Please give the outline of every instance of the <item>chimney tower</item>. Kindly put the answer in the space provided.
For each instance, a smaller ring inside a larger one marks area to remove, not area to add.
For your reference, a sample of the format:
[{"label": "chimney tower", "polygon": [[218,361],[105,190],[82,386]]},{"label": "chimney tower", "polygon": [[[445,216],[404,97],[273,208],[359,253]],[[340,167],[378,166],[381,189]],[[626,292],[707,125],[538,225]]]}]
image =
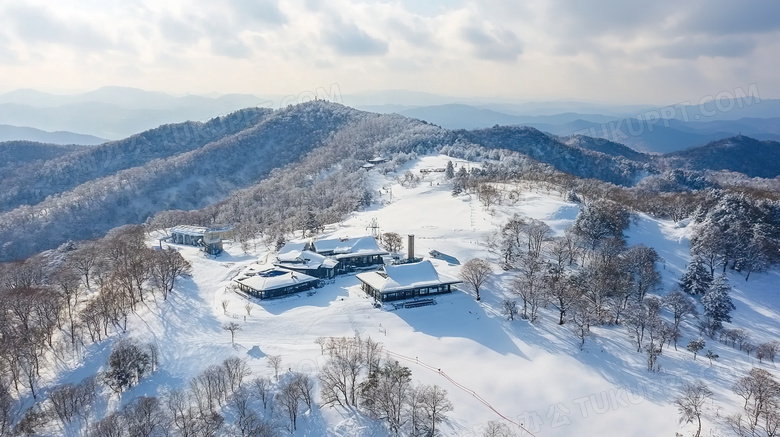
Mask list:
[{"label": "chimney tower", "polygon": [[410,260],[414,259],[415,255],[414,254],[414,235],[409,233],[408,238],[408,259]]}]

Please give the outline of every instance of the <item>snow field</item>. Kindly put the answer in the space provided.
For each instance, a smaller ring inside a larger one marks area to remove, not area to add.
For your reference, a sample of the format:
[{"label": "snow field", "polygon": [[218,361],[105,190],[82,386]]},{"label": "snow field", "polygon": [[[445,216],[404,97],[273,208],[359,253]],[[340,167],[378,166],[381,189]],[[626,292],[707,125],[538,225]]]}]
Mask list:
[{"label": "snow field", "polygon": [[[161,352],[160,370],[124,395],[123,402],[140,395],[158,395],[185,384],[203,369],[234,355],[247,359],[254,375],[273,376],[266,355],[282,355],[284,368],[315,374],[325,362],[315,339],[330,336],[370,336],[412,371],[414,381],[444,387],[455,408],[443,430],[445,435],[478,436],[488,420],[503,420],[496,411],[539,436],[604,435],[648,436],[669,435],[691,428],[677,424],[677,410],[672,403],[682,382],[705,379],[715,393],[702,433],[727,434],[725,429],[713,416],[737,411],[740,403],[729,387],[758,362],[741,352],[707,338],[707,346],[695,363],[684,345],[699,332],[689,321],[678,351],[665,346],[659,373],[647,373],[644,354],[637,353],[622,327],[595,327],[582,352],[568,326],[557,326],[557,310],[540,309],[540,320],[534,325],[520,319],[509,323],[497,312],[502,299],[513,298],[508,286],[512,274],[495,267],[494,275],[481,293],[484,299],[477,303],[464,286],[450,295],[436,296],[436,306],[390,311],[373,308],[354,275],[340,277],[311,296],[304,293],[272,301],[252,301],[252,313],[246,316],[246,299],[228,290],[231,278],[251,263],[273,259],[265,249],[246,255],[235,243],[219,258],[207,258],[195,248],[175,246],[193,265],[193,276],[180,281],[168,301],[150,305],[131,320],[130,335],[157,344]],[[440,272],[457,277],[461,263],[476,256],[498,261],[484,244],[489,234],[514,213],[546,221],[558,235],[575,219],[579,206],[561,200],[560,194],[529,190],[512,206],[494,206],[487,212],[474,195],[462,194],[454,198],[442,172],[420,175],[420,168],[446,166],[447,156],[425,156],[410,164],[408,169],[423,178],[416,187],[404,188],[390,177],[372,174],[381,203],[328,227],[326,237],[354,237],[368,234],[371,220],[377,218],[381,231],[415,235],[415,255],[426,257],[434,249],[451,258],[431,260]],[[777,291],[778,273],[757,274],[748,284],[737,275],[730,276],[736,306],[733,324],[751,330],[755,342],[780,338]],[[640,214],[628,232],[628,243],[653,246],[664,259],[662,295],[669,291],[685,267],[689,255],[686,228]],[[296,435],[385,436],[382,427],[343,409],[325,407],[302,417]],[[111,341],[90,347],[88,363],[69,375],[94,373],[109,353]],[[234,346],[221,326],[230,320],[241,324]],[[702,355],[710,348],[721,357],[711,365]],[[229,300],[227,314],[223,313],[222,300]]]}]

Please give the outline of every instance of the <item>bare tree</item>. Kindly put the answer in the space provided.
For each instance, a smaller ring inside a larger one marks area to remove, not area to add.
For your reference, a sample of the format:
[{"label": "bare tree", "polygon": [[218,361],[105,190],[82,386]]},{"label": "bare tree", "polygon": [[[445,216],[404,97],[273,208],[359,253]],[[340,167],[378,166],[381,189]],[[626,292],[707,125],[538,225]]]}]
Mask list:
[{"label": "bare tree", "polygon": [[703,406],[706,400],[712,397],[713,393],[702,381],[697,381],[691,384],[686,383],[683,387],[682,394],[675,399],[675,403],[678,408],[681,423],[691,423],[696,421],[697,425],[697,429],[695,437],[699,437],[701,432],[701,417],[703,410]]},{"label": "bare tree", "polygon": [[222,329],[231,333],[231,344],[234,344],[234,340],[235,334],[237,331],[241,330],[241,326],[238,323],[234,322],[229,322],[224,324],[223,323]]},{"label": "bare tree", "polygon": [[51,409],[54,414],[60,421],[65,428],[73,421],[75,414],[75,387],[69,383],[57,387],[52,390],[49,395],[49,399],[51,404]]},{"label": "bare tree", "polygon": [[486,426],[481,436],[482,437],[516,437],[516,434],[512,431],[510,427],[504,423],[496,421],[489,421]]},{"label": "bare tree", "polygon": [[776,341],[772,341],[764,343],[757,346],[756,353],[756,357],[761,361],[768,359],[773,362],[775,361],[775,357],[777,353],[780,349],[780,344]]},{"label": "bare tree", "polygon": [[559,324],[562,325],[565,323],[567,312],[582,297],[577,287],[573,286],[567,278],[560,275],[546,275],[545,280],[546,285],[544,289],[547,295],[546,300],[548,302],[559,311]]},{"label": "bare tree", "polygon": [[91,426],[88,433],[88,437],[123,437],[128,436],[126,425],[124,423],[122,416],[116,413],[110,413],[102,419]]},{"label": "bare tree", "polygon": [[296,372],[292,374],[292,378],[291,383],[294,384],[299,393],[301,399],[306,405],[309,410],[311,410],[313,401],[314,381],[309,377],[310,376],[300,372]]},{"label": "bare tree", "polygon": [[321,349],[321,355],[325,355],[325,348],[329,339],[326,337],[318,337],[315,341],[315,343],[319,345]]},{"label": "bare tree", "polygon": [[191,266],[189,262],[185,260],[177,250],[170,248],[169,249],[153,252],[151,271],[155,285],[160,289],[163,295],[163,299],[167,300],[169,293],[174,289],[176,277],[191,274]]},{"label": "bare tree", "polygon": [[544,242],[549,240],[552,231],[550,227],[541,220],[530,218],[526,223],[523,229],[528,241],[528,254],[535,257],[540,257],[542,248]]},{"label": "bare tree", "polygon": [[96,389],[97,387],[97,376],[93,376],[83,379],[78,385],[68,384],[62,385],[52,390],[49,395],[52,411],[65,427],[77,417],[82,419],[82,423],[85,427],[88,425],[87,420],[92,410],[93,405],[97,397]]},{"label": "bare tree", "polygon": [[669,309],[672,313],[673,317],[674,342],[675,350],[677,350],[677,339],[679,338],[680,324],[686,316],[696,316],[697,313],[695,301],[680,290],[675,290],[667,294],[663,299],[663,305]]},{"label": "bare tree", "polygon": [[297,417],[298,417],[301,399],[301,393],[293,379],[289,377],[281,386],[275,398],[276,401],[287,414],[289,421],[290,432],[297,430]]},{"label": "bare tree", "polygon": [[76,344],[77,330],[76,326],[78,318],[77,319],[76,308],[79,302],[80,292],[80,280],[75,270],[66,267],[60,269],[53,275],[52,280],[58,291],[64,303],[69,323],[69,332],[72,346]]},{"label": "bare tree", "polygon": [[[780,385],[768,371],[757,368],[752,368],[748,375],[738,380],[733,387],[733,391],[746,401],[743,408],[745,415],[744,419],[738,416],[733,416],[732,429],[736,423],[751,431],[751,435],[761,435],[755,432],[760,429],[767,436],[775,435],[780,429],[780,413],[778,413],[778,406],[780,402]],[[734,423],[738,417],[739,421]]]},{"label": "bare tree", "polygon": [[211,365],[189,382],[190,391],[197,404],[199,412],[203,415],[217,411],[217,407],[222,405],[227,398],[227,394],[229,390],[229,384],[226,370],[223,366],[215,365]]},{"label": "bare tree", "polygon": [[534,256],[530,252],[525,256],[521,257],[518,266],[520,273],[517,278],[513,281],[513,291],[521,297],[523,301],[523,306],[522,319],[528,319],[532,322],[536,321],[538,308],[543,304],[545,295],[543,287],[543,272],[545,265],[539,258]]},{"label": "bare tree", "polygon": [[277,429],[271,421],[265,420],[252,410],[251,405],[251,396],[248,390],[242,388],[235,393],[231,400],[230,405],[234,411],[235,416],[234,423],[240,432],[241,437],[274,437],[278,435]]},{"label": "bare tree", "polygon": [[374,341],[370,336],[362,341],[361,348],[364,354],[364,361],[369,373],[373,371],[379,367],[381,361],[383,349],[382,343]]},{"label": "bare tree", "polygon": [[251,370],[247,364],[246,361],[238,357],[234,356],[224,360],[222,364],[226,372],[230,393],[235,392],[241,388],[245,378],[251,375]]},{"label": "bare tree", "polygon": [[460,276],[466,284],[474,290],[476,294],[476,300],[480,301],[480,288],[486,281],[492,272],[492,268],[488,262],[479,258],[474,258],[465,262],[461,269]]},{"label": "bare tree", "polygon": [[373,347],[373,351],[365,352],[362,341],[359,337],[351,338],[343,337],[339,338],[329,338],[326,349],[329,355],[329,359],[319,374],[321,397],[325,405],[336,404],[344,406],[355,406],[357,398],[358,379],[366,367],[369,355],[373,366],[378,366],[377,360],[381,352],[377,343]]},{"label": "bare tree", "polygon": [[246,311],[248,317],[250,315],[253,308],[253,306],[251,302],[247,302],[244,307]]},{"label": "bare tree", "polygon": [[227,314],[227,309],[229,305],[230,301],[229,299],[223,299],[221,302],[222,310],[223,308],[223,314]]},{"label": "bare tree", "polygon": [[443,421],[447,413],[453,410],[453,404],[447,399],[447,391],[434,384],[433,386],[425,386],[422,392],[421,399],[426,420],[423,428],[427,431],[426,435],[435,436],[437,431],[437,425]]},{"label": "bare tree", "polygon": [[129,404],[125,405],[122,409],[122,414],[128,430],[131,436],[148,437],[164,435],[167,419],[158,398],[141,396],[136,398]]},{"label": "bare tree", "polygon": [[488,183],[480,183],[477,187],[477,196],[480,202],[482,202],[485,208],[489,208],[496,203],[500,201],[501,195],[497,188],[492,185]]},{"label": "bare tree", "polygon": [[100,251],[97,246],[97,243],[91,242],[81,246],[67,256],[66,264],[80,274],[86,287],[90,289],[90,275],[97,262],[100,255]]},{"label": "bare tree", "polygon": [[274,369],[275,378],[278,382],[279,378],[279,371],[281,367],[282,363],[282,355],[267,355],[268,362],[268,366]]},{"label": "bare tree", "polygon": [[661,305],[660,300],[652,296],[646,298],[640,302],[632,302],[626,310],[623,322],[627,330],[637,345],[637,352],[641,352],[645,333],[649,334],[651,343],[660,334],[660,330],[662,326],[660,315]]},{"label": "bare tree", "polygon": [[517,258],[522,254],[523,238],[523,231],[526,226],[526,221],[515,213],[499,230],[495,242],[495,249],[502,255],[502,268],[509,270]]},{"label": "bare tree", "polygon": [[596,313],[590,303],[583,299],[579,299],[570,309],[567,313],[567,318],[572,327],[572,329],[580,340],[579,346],[581,351],[584,347],[585,341],[590,331],[590,326],[598,320]]},{"label": "bare tree", "polygon": [[402,237],[398,233],[392,232],[387,232],[382,234],[382,244],[383,248],[389,252],[394,253],[398,252],[402,248],[403,244]]},{"label": "bare tree", "polygon": [[268,408],[268,403],[272,396],[272,383],[268,378],[260,377],[253,380],[253,386],[255,391],[257,395],[260,399],[263,405],[264,410]]},{"label": "bare tree", "polygon": [[517,302],[509,299],[503,299],[501,306],[501,312],[509,321],[513,321],[519,312],[517,305]]},{"label": "bare tree", "polygon": [[16,416],[16,407],[14,399],[11,395],[8,387],[4,383],[4,381],[0,380],[0,435],[10,435]]},{"label": "bare tree", "polygon": [[406,367],[401,366],[397,361],[391,360],[386,362],[376,371],[370,374],[367,379],[360,384],[361,402],[362,408],[368,413],[369,417],[386,421],[390,433],[399,433],[402,428],[409,418],[405,415],[406,405],[411,387],[411,371]]}]

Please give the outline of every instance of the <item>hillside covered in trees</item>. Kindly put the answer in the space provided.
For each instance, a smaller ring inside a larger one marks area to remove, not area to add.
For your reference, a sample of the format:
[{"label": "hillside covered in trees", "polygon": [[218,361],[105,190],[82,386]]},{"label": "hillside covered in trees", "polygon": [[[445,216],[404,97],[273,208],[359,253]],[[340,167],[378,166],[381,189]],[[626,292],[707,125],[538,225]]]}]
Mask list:
[{"label": "hillside covered in trees", "polygon": [[[315,101],[277,110],[251,108],[201,123],[190,122],[162,126],[125,139],[96,146],[65,149],[58,146],[7,144],[2,148],[12,164],[0,177],[4,187],[0,200],[0,260],[12,260],[55,247],[68,241],[94,238],[119,225],[143,223],[160,211],[206,210],[188,215],[166,213],[159,217],[202,224],[221,223],[239,224],[248,236],[273,228],[275,233],[300,226],[305,218],[314,224],[337,221],[340,216],[370,203],[373,193],[363,187],[365,161],[379,155],[391,161],[381,171],[392,171],[416,155],[438,151],[470,159],[486,159],[488,168],[501,173],[480,176],[492,178],[525,173],[542,173],[562,177],[587,178],[635,191],[679,193],[735,185],[774,189],[772,180],[751,180],[736,173],[716,172],[723,167],[679,156],[661,157],[641,154],[616,143],[585,137],[558,138],[528,127],[497,127],[472,131],[451,131],[400,115],[362,112],[335,103]],[[37,151],[25,162],[14,157],[21,146]],[[701,153],[714,148],[726,152],[718,162],[729,159],[730,148],[704,146]]]}]

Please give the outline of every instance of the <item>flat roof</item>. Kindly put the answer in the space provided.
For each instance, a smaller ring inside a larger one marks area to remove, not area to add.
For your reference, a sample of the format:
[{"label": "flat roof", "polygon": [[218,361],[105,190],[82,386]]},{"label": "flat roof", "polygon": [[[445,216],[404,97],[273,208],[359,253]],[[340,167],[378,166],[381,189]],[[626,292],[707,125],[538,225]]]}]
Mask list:
[{"label": "flat roof", "polygon": [[417,263],[413,263],[397,265],[386,265],[383,271],[378,271],[362,273],[357,274],[356,277],[362,282],[383,293],[418,288],[441,285],[462,283],[460,280],[438,273],[432,263],[428,259]]},{"label": "flat roof", "polygon": [[206,233],[207,229],[206,227],[195,226],[187,225],[179,225],[170,229],[170,232],[180,234],[194,236],[202,236]]}]

